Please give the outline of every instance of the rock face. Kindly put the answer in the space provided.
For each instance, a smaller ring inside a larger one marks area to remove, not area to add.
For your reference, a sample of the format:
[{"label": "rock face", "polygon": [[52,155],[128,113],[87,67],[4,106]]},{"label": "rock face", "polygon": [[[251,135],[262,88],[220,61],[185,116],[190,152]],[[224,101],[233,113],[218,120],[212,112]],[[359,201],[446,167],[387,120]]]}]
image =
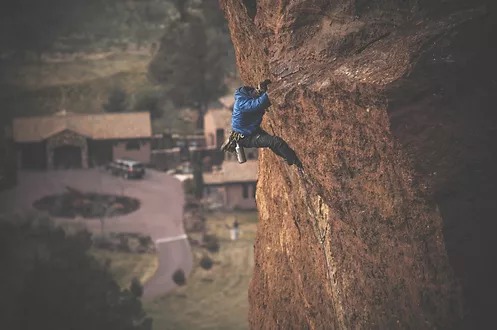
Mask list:
[{"label": "rock face", "polygon": [[[257,197],[259,224],[255,248],[255,269],[249,292],[250,305],[249,322],[253,329],[394,328],[453,328],[474,311],[462,302],[472,276],[462,272],[456,277],[447,255],[447,246],[459,244],[460,237],[445,230],[452,224],[459,230],[467,230],[470,219],[463,219],[455,225],[456,217],[445,214],[441,208],[458,202],[457,198],[439,199],[449,190],[462,188],[449,181],[458,166],[450,163],[463,158],[455,148],[447,148],[449,137],[464,138],[468,108],[459,108],[458,117],[454,107],[464,99],[467,105],[489,90],[495,65],[476,86],[486,86],[463,94],[458,88],[470,86],[477,74],[485,71],[483,64],[475,74],[467,66],[495,58],[495,48],[486,53],[488,43],[497,38],[477,41],[470,35],[493,31],[489,10],[483,3],[458,1],[343,0],[335,1],[311,0],[219,0],[229,24],[241,77],[246,84],[253,85],[266,78],[273,79],[269,89],[272,105],[262,124],[269,133],[281,136],[295,149],[305,167],[305,180],[299,177],[295,168],[289,167],[270,151],[261,151]],[[471,129],[484,126],[485,132],[472,135],[474,142],[495,130],[495,115],[484,116],[492,104],[488,96],[478,105],[484,120],[472,122]],[[475,156],[486,154],[494,145],[489,141]],[[486,161],[495,161],[495,153],[490,152]]]}]

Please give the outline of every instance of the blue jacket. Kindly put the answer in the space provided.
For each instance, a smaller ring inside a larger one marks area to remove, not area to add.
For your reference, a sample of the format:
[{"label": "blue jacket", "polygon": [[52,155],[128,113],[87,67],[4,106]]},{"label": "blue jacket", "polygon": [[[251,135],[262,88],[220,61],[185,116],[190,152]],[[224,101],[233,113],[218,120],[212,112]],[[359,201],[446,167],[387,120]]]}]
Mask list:
[{"label": "blue jacket", "polygon": [[270,102],[267,93],[263,93],[258,97],[253,98],[250,94],[250,88],[244,86],[237,89],[234,94],[235,102],[233,107],[232,120],[232,130],[247,136],[255,132],[259,127],[266,109],[270,106]]}]

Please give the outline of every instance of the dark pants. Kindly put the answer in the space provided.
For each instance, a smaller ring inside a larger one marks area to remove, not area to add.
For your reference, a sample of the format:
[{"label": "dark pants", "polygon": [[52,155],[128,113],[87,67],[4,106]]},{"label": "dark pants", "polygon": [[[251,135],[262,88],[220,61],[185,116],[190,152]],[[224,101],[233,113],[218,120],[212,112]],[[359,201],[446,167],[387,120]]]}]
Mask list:
[{"label": "dark pants", "polygon": [[285,159],[289,165],[297,164],[297,166],[301,166],[300,161],[294,152],[283,139],[277,136],[273,136],[269,134],[263,130],[259,128],[257,131],[250,135],[245,137],[239,141],[240,145],[246,148],[263,148],[267,147],[271,149],[274,153],[281,157]]}]

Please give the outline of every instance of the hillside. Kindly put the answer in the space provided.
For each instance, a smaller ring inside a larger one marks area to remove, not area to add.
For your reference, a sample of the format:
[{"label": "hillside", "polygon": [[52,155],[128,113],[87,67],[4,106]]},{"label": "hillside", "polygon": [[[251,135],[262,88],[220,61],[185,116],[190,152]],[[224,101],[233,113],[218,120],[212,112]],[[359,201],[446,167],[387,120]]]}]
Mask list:
[{"label": "hillside", "polygon": [[494,257],[495,245],[489,233],[496,231],[492,220],[496,211],[494,185],[496,115],[494,110],[496,41],[494,10],[481,1],[468,4],[463,1],[320,1],[220,0],[230,28],[242,81],[253,85],[269,76],[273,81],[269,93],[273,104],[262,125],[267,131],[282,137],[296,150],[306,169],[306,180],[300,179],[294,168],[289,168],[268,150],[261,153],[257,198],[259,221],[255,249],[255,268],[249,291],[251,328],[300,328],[471,328],[488,320],[491,283],[487,265]]},{"label": "hillside", "polygon": [[146,77],[146,69],[151,56],[146,54],[137,54],[122,52],[111,52],[100,56],[76,58],[55,62],[46,61],[39,63],[26,63],[5,71],[0,84],[0,99],[5,108],[11,116],[18,116],[48,114],[64,109],[74,112],[102,112],[102,104],[106,102],[109,94],[113,88],[120,87],[131,93],[143,88],[151,86]]}]

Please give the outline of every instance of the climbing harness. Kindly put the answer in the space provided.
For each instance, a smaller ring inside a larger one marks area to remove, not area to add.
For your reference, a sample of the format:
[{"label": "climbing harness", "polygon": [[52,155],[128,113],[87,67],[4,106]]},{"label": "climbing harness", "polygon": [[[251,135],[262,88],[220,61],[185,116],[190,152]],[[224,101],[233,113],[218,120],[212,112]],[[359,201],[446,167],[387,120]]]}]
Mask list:
[{"label": "climbing harness", "polygon": [[231,132],[228,138],[223,144],[220,149],[225,152],[236,153],[237,159],[240,164],[244,163],[246,162],[246,158],[243,146],[240,145],[238,141],[245,137],[240,133],[232,131]]},{"label": "climbing harness", "polygon": [[239,141],[240,140],[245,137],[242,134],[237,132],[231,131],[229,136],[223,144],[222,143],[221,150],[224,152],[236,153],[236,146]]}]

